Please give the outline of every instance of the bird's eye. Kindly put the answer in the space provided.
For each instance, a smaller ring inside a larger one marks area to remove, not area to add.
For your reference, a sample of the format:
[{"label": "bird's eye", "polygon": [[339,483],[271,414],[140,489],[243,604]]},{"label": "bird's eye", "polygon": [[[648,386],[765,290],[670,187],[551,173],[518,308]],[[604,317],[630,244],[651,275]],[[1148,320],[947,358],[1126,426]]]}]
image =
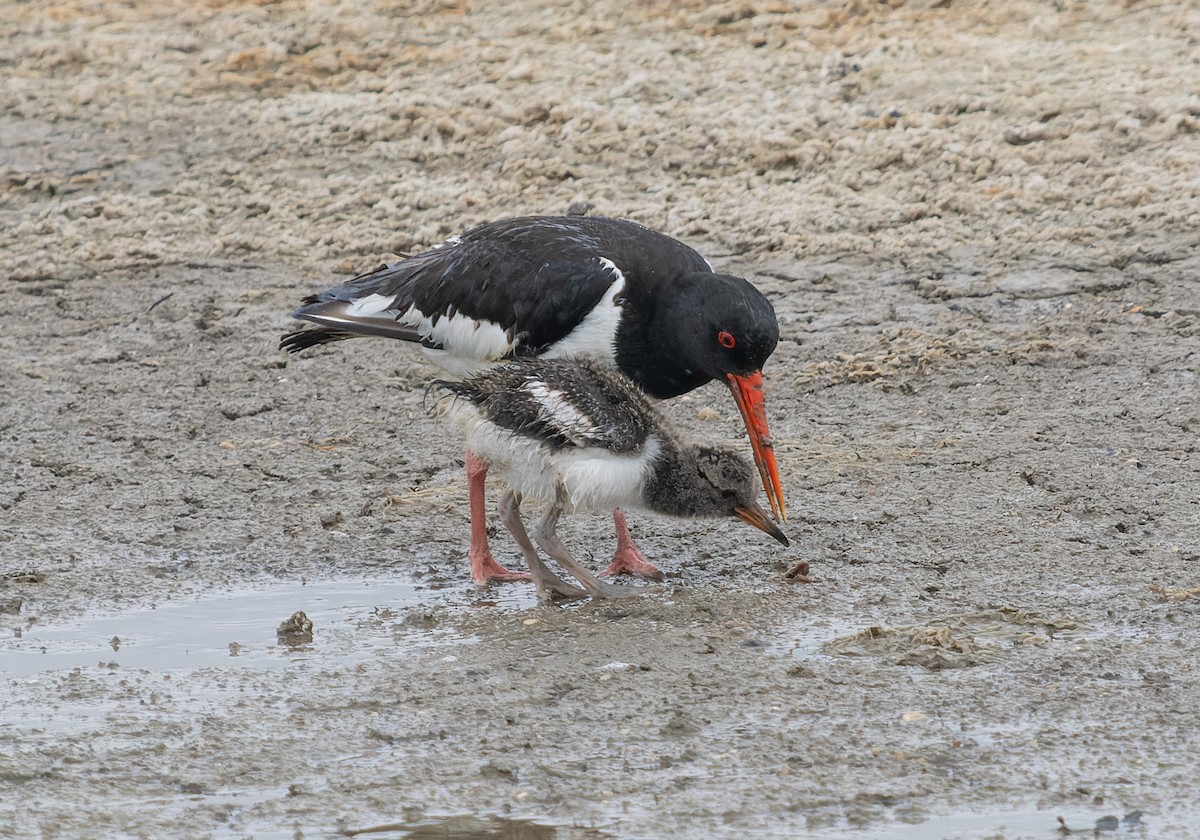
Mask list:
[{"label": "bird's eye", "polygon": [[727,331],[720,331],[717,337],[720,344],[727,349],[733,349],[736,345],[736,340],[732,334]]}]

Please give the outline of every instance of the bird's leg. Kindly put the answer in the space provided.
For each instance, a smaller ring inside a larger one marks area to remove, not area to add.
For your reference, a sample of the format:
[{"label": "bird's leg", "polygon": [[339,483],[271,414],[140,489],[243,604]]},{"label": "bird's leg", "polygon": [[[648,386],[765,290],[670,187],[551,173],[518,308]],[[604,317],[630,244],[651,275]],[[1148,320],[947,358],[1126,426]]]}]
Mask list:
[{"label": "bird's leg", "polygon": [[599,580],[574,559],[556,534],[556,524],[563,510],[566,495],[565,490],[560,483],[557,490],[557,498],[536,528],[534,538],[539,546],[554,560],[570,572],[592,597],[611,599],[631,596],[645,592],[644,588],[615,585]]},{"label": "bird's leg", "polygon": [[528,535],[520,516],[519,507],[522,496],[509,488],[502,497],[499,504],[501,520],[522,551],[530,570],[531,575],[539,596],[542,600],[550,600],[556,596],[568,598],[578,598],[587,597],[588,593],[584,590],[567,583],[554,574],[541,560]]},{"label": "bird's leg", "polygon": [[614,509],[613,516],[617,539],[617,549],[611,564],[600,573],[600,577],[615,576],[623,573],[646,579],[661,582],[664,578],[663,573],[648,561],[633,542],[623,512],[619,509]]},{"label": "bird's leg", "polygon": [[470,541],[469,556],[471,575],[474,582],[481,585],[494,582],[528,581],[531,577],[525,573],[513,572],[500,565],[494,558],[488,544],[485,510],[485,481],[489,466],[469,450],[465,459],[468,482],[470,522]]}]

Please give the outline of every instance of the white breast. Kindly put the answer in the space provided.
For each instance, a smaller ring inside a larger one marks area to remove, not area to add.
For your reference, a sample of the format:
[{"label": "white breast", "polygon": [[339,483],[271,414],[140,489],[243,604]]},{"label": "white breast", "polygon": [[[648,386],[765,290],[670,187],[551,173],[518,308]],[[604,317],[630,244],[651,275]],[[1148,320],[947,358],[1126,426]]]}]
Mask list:
[{"label": "white breast", "polygon": [[576,356],[586,356],[601,359],[610,364],[615,360],[617,331],[621,323],[622,309],[615,299],[624,290],[626,281],[623,274],[612,261],[600,257],[600,262],[615,278],[601,299],[587,315],[565,338],[554,344],[544,357],[549,358],[566,358]]},{"label": "white breast", "polygon": [[639,450],[628,453],[616,453],[600,448],[569,448],[555,452],[548,446],[536,440],[499,427],[484,419],[472,404],[457,400],[452,411],[466,432],[467,448],[489,464],[510,487],[529,499],[545,503],[553,502],[560,482],[565,489],[568,497],[567,513],[607,511],[616,507],[638,508],[643,506],[644,489],[661,448],[661,441],[652,435]]}]

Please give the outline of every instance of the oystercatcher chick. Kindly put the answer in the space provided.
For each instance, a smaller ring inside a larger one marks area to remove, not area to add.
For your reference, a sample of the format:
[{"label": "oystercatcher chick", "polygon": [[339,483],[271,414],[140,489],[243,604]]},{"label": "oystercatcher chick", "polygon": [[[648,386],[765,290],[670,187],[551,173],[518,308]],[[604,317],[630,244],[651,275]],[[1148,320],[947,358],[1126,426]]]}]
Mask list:
[{"label": "oystercatcher chick", "polygon": [[[500,504],[502,520],[522,550],[540,596],[617,598],[640,590],[599,581],[573,558],[555,532],[562,514],[633,507],[684,518],[737,516],[788,546],[788,540],[755,500],[754,468],[734,451],[680,440],[633,382],[613,369],[589,359],[529,359],[501,365],[461,382],[438,381],[434,383],[457,396],[452,409],[466,432],[468,449],[501,475],[507,487]],[[530,541],[518,508],[524,498],[549,505]],[[582,591],[556,576],[541,561],[533,542],[581,583]]]},{"label": "oystercatcher chick", "polygon": [[[513,218],[482,225],[435,247],[305,299],[293,316],[319,325],[283,335],[280,347],[292,352],[333,341],[369,334],[415,342],[447,373],[461,378],[500,361],[531,357],[587,356],[617,368],[656,400],[675,397],[715,379],[729,386],[747,429],[758,470],[771,507],[778,521],[786,522],[786,509],[766,418],[761,369],[779,340],[777,319],[769,300],[745,279],[717,273],[699,253],[676,240],[635,223],[617,219],[570,216]],[[488,547],[484,511],[485,464],[468,451],[466,458],[471,516],[471,570],[474,581],[525,579],[497,564]],[[626,571],[646,577],[662,577],[634,547],[620,509],[614,511],[619,550],[604,575]]]}]

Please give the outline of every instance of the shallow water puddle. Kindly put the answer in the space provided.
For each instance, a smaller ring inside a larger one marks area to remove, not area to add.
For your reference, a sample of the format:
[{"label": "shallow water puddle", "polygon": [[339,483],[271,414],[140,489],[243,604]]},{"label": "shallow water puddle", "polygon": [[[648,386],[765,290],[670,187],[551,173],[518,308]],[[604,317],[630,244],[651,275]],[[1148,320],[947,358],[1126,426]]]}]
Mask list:
[{"label": "shallow water puddle", "polygon": [[855,632],[860,626],[849,622],[833,622],[823,619],[806,619],[806,621],[793,624],[785,624],[776,631],[774,640],[771,645],[772,652],[800,659],[809,659],[817,657],[833,657],[825,646],[832,640],[841,636]]},{"label": "shallow water puddle", "polygon": [[869,829],[857,829],[851,835],[847,826],[800,833],[795,836],[815,840],[830,840],[852,836],[868,836],[876,840],[991,840],[995,838],[1059,838],[1072,836],[1130,838],[1144,837],[1155,821],[1138,811],[1125,814],[1100,811],[1084,811],[1072,809],[1039,809],[1029,806],[1002,813],[960,813],[937,816],[920,823],[871,824]]},{"label": "shallow water puddle", "polygon": [[348,828],[339,832],[342,836],[369,838],[393,838],[397,840],[506,840],[602,840],[616,836],[598,829],[573,826],[554,826],[526,820],[509,819],[493,815],[482,818],[468,815],[425,819],[418,822],[387,824]]},{"label": "shallow water puddle", "polygon": [[[192,669],[211,666],[275,669],[320,653],[324,662],[357,661],[381,651],[413,650],[441,644],[468,642],[453,630],[403,623],[406,612],[421,608],[466,608],[470,601],[461,590],[432,591],[407,581],[393,579],[335,580],[283,583],[273,587],[163,603],[155,607],[87,617],[71,625],[33,626],[17,637],[0,639],[0,676],[9,678],[35,675],[41,672],[104,665],[159,670]],[[279,642],[275,629],[296,611],[304,611],[315,626],[313,644],[290,647]],[[524,608],[536,604],[531,588],[526,599],[523,593],[506,593],[503,601],[488,600],[489,607]]]}]

